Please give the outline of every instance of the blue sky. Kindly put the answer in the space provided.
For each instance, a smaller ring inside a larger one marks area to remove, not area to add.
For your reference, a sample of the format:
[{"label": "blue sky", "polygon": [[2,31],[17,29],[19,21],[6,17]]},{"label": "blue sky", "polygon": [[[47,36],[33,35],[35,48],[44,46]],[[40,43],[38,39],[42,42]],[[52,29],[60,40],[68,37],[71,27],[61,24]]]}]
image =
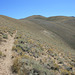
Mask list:
[{"label": "blue sky", "polygon": [[4,15],[14,18],[18,19],[27,17],[33,15],[42,15],[47,17],[54,16],[75,16],[75,0],[0,0],[0,15]]}]

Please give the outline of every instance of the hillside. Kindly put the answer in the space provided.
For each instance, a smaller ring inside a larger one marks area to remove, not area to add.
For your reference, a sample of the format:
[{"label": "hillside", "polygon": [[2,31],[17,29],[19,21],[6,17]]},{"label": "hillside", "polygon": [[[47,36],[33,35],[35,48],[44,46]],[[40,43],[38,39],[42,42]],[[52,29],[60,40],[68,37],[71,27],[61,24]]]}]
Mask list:
[{"label": "hillside", "polygon": [[[75,19],[74,17],[57,16],[53,17],[49,17],[49,18],[38,15],[31,16],[23,19],[14,19],[6,16],[0,15],[0,75],[3,75],[4,72],[4,75],[75,75],[75,21],[74,23]],[[4,69],[4,63],[6,67]],[[11,61],[13,63],[10,65]],[[8,61],[5,60],[9,59],[8,60]],[[8,66],[10,67],[7,67]]]},{"label": "hillside", "polygon": [[[42,27],[49,31],[50,31],[56,34],[60,37],[63,39],[61,40],[63,40],[69,44],[69,46],[70,46],[75,49],[75,36],[74,38],[75,32],[75,25],[74,21],[75,23],[75,18],[71,17],[58,16],[56,17],[50,17],[48,18],[45,20],[39,18],[39,20],[35,15],[35,19],[33,15],[33,17],[34,18],[31,18],[32,16],[28,18],[25,19],[28,20],[36,24],[37,24]],[[46,20],[48,19],[49,21]],[[23,21],[24,21],[24,20],[23,19]]]}]

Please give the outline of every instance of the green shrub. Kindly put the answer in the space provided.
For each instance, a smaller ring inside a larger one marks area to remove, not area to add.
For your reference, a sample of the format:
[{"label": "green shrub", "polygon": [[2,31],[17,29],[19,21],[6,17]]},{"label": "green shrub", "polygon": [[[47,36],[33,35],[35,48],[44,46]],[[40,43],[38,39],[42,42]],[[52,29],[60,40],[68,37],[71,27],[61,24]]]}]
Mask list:
[{"label": "green shrub", "polygon": [[0,44],[2,41],[2,37],[0,35]]},{"label": "green shrub", "polygon": [[18,40],[15,40],[14,43],[15,45],[18,44]]},{"label": "green shrub", "polygon": [[16,46],[13,46],[12,49],[13,51],[16,50]]},{"label": "green shrub", "polygon": [[3,38],[6,39],[8,39],[8,35],[7,34],[3,34]]},{"label": "green shrub", "polygon": [[2,51],[0,51],[0,58],[2,55]]},{"label": "green shrub", "polygon": [[12,67],[11,68],[13,73],[18,73],[20,68],[20,66],[18,62],[18,58],[16,58],[13,63]]}]

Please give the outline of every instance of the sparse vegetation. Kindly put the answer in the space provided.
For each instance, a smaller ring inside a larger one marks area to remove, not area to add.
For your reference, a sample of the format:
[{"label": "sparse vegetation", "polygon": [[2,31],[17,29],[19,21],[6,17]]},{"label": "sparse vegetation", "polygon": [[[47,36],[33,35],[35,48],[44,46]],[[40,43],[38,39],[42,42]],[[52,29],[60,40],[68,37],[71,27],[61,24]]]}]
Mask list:
[{"label": "sparse vegetation", "polygon": [[[15,32],[17,29],[17,33],[14,39],[15,40],[14,42],[14,46],[12,48],[13,53],[11,58],[13,58],[13,64],[11,68],[13,73],[17,73],[19,75],[69,75],[74,74],[75,63],[75,59],[71,59],[75,57],[75,54],[74,56],[66,52],[70,50],[69,48],[66,48],[66,45],[65,43],[61,43],[61,39],[59,37],[57,40],[57,36],[53,34],[49,32],[50,33],[48,36],[48,33],[44,34],[43,31],[44,30],[52,30],[53,32],[58,31],[55,34],[56,34],[62,37],[65,38],[65,37],[64,33],[62,36],[60,33],[58,34],[57,33],[60,32],[59,30],[63,31],[61,29],[65,27],[59,27],[57,24],[61,25],[60,24],[60,23],[55,24],[54,20],[55,21],[62,20],[64,21],[65,19],[64,19],[65,17],[64,17],[60,19],[60,17],[56,18],[58,17],[48,18],[49,19],[45,18],[43,20],[43,16],[42,18],[39,17],[36,18],[36,22],[32,19],[31,20],[31,21],[27,20],[27,22],[23,20],[17,20],[6,17],[8,19],[4,21],[6,22],[2,22],[0,26],[1,33],[0,31],[1,36],[0,40],[5,39],[5,40],[8,39],[8,35],[6,33],[8,32],[12,37]],[[57,26],[58,28],[59,29],[54,29],[50,28],[53,26]],[[0,56],[2,56],[2,52],[0,52]],[[67,20],[68,17],[66,17],[66,19]],[[33,20],[33,23],[31,22]],[[51,22],[51,23],[49,22],[50,20]],[[51,26],[51,27],[48,26],[52,25]],[[37,20],[40,19],[39,21]],[[61,26],[63,26],[62,24]],[[64,44],[65,46],[63,46]],[[42,22],[41,20],[42,19]],[[71,51],[70,52],[71,54]],[[72,66],[69,66],[70,65]]]},{"label": "sparse vegetation", "polygon": [[72,74],[68,71],[64,69],[59,70],[61,71],[61,75],[70,75]]}]

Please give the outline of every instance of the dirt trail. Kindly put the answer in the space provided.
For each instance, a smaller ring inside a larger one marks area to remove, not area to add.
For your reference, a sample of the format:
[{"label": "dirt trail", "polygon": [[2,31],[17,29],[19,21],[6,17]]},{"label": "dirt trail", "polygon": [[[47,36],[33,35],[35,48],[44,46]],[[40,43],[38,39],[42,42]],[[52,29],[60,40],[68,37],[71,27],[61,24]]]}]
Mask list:
[{"label": "dirt trail", "polygon": [[11,37],[8,33],[8,39],[6,41],[8,42],[3,42],[0,46],[0,51],[3,51],[1,52],[7,56],[5,57],[0,58],[0,75],[13,75],[11,71],[11,67],[13,63],[11,58],[12,56],[12,52],[13,54],[12,49],[12,48],[14,44],[14,38],[17,32],[13,34],[13,37]]}]

